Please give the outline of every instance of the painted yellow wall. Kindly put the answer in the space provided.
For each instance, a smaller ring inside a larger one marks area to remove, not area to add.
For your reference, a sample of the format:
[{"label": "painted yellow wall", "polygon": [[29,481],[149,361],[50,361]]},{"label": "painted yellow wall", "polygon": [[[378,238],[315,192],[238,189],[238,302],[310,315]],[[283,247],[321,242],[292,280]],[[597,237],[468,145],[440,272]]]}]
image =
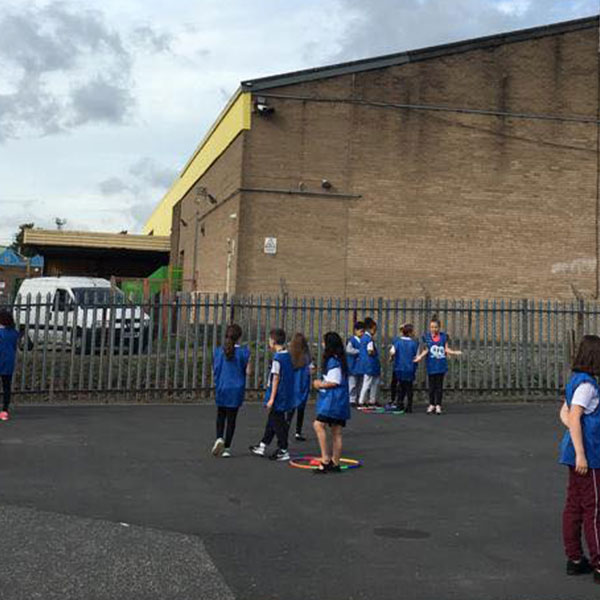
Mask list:
[{"label": "painted yellow wall", "polygon": [[226,149],[242,130],[249,130],[251,125],[251,94],[243,92],[234,97],[205,137],[182,172],[155,209],[143,228],[143,232],[147,234],[151,232],[155,235],[170,235],[173,207]]}]

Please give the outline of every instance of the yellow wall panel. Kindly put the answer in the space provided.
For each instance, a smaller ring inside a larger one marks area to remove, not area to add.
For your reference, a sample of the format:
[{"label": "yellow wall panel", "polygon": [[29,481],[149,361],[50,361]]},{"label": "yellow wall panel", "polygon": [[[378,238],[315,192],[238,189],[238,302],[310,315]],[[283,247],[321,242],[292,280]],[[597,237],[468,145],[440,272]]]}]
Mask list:
[{"label": "yellow wall panel", "polygon": [[151,232],[155,235],[170,235],[173,206],[185,195],[194,184],[226,149],[242,130],[250,130],[251,122],[251,93],[239,93],[225,109],[215,124],[208,133],[182,172],[155,209],[143,228],[143,232],[147,234]]}]

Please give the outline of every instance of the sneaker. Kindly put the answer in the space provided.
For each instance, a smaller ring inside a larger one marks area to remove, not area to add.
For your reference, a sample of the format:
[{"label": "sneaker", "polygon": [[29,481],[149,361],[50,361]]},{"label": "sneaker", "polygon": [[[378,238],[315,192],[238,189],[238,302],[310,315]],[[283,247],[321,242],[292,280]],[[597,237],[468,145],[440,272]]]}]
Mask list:
[{"label": "sneaker", "polygon": [[[566,566],[566,572],[568,576],[586,574],[590,573],[594,570],[590,563],[588,559],[584,555],[578,562],[568,560]],[[594,573],[594,579],[596,579],[596,570]]]},{"label": "sneaker", "polygon": [[232,456],[229,448],[224,448],[224,449],[221,455],[222,458],[228,458]]},{"label": "sneaker", "polygon": [[438,405],[435,408],[435,414],[437,415],[441,415],[442,413],[442,407]]},{"label": "sneaker", "polygon": [[306,441],[306,437],[305,437],[300,433],[296,433],[295,436],[295,440],[298,441]]},{"label": "sneaker", "polygon": [[331,462],[328,470],[332,473],[340,473],[343,471],[342,470],[339,464],[337,465],[336,465],[332,462]]},{"label": "sneaker", "polygon": [[429,405],[427,409],[426,414],[430,415],[434,414],[435,410],[436,410],[434,405]]},{"label": "sneaker", "polygon": [[597,568],[593,570],[593,579],[595,583],[600,584],[600,570]]},{"label": "sneaker", "polygon": [[255,445],[249,447],[250,452],[255,455],[258,456],[265,456],[266,445],[264,443],[260,442],[259,444]]},{"label": "sneaker", "polygon": [[8,421],[10,418],[8,411],[1,411],[0,414],[0,420],[3,421]]},{"label": "sneaker", "polygon": [[389,403],[385,405],[384,409],[387,411],[392,411],[396,410],[396,408],[394,404]]},{"label": "sneaker", "polygon": [[224,439],[222,438],[217,438],[214,443],[213,447],[212,448],[212,452],[213,456],[219,456],[222,454],[224,446]]},{"label": "sneaker", "polygon": [[289,453],[288,450],[283,450],[279,449],[273,453],[269,458],[274,461],[284,462],[285,461],[289,461],[291,458]]}]

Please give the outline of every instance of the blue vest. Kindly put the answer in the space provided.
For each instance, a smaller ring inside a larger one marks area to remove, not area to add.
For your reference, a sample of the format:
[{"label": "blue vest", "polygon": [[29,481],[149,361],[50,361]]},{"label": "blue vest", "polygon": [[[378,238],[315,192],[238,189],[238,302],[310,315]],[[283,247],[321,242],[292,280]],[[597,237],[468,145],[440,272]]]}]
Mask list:
[{"label": "blue vest", "polygon": [[[600,469],[600,403],[595,411],[588,415],[584,414],[581,419],[582,433],[584,449],[589,468],[596,469]],[[592,384],[600,398],[600,389],[595,378],[585,373],[574,371],[566,386],[566,398],[567,406],[571,409],[571,403],[575,392],[578,386],[585,382]],[[575,451],[568,428],[563,437],[560,448],[560,456],[559,463],[575,467]]]},{"label": "blue vest", "polygon": [[[316,411],[318,415],[336,419],[349,420],[351,417],[348,381],[347,375],[342,371],[342,379],[341,384],[335,387],[324,389],[319,391]],[[328,359],[326,367],[326,373],[333,369],[342,368],[341,362],[336,358],[332,357]]]},{"label": "blue vest", "polygon": [[381,372],[380,362],[376,346],[374,344],[375,352],[371,355],[368,351],[368,345],[373,339],[370,333],[366,332],[363,336],[360,341],[358,360],[355,369],[357,375],[362,375],[379,376]]},{"label": "blue vest", "polygon": [[427,346],[428,351],[426,362],[427,373],[430,375],[447,373],[448,369],[448,363],[445,350],[445,346],[448,340],[446,333],[440,332],[438,342],[434,342],[430,333],[425,334],[422,339],[423,343]]},{"label": "blue vest", "polygon": [[306,364],[302,367],[294,369],[294,408],[305,405],[309,398],[311,387],[311,374],[310,367],[311,361],[310,356],[306,355]]},{"label": "blue vest", "polygon": [[213,369],[216,392],[215,399],[217,406],[232,408],[238,408],[242,404],[244,400],[246,381],[246,370],[250,356],[250,351],[248,347],[235,347],[234,354],[231,360],[227,359],[222,347],[216,348],[213,361]]},{"label": "blue vest", "polygon": [[[347,352],[346,356],[348,368],[349,375],[360,375],[357,371],[358,362],[359,354],[348,354]],[[348,341],[352,346],[355,350],[360,350],[361,340],[355,336],[352,336]]]},{"label": "blue vest", "polygon": [[[295,406],[294,383],[294,370],[291,358],[288,352],[277,352],[273,357],[273,361],[279,362],[280,366],[279,381],[277,392],[272,409],[278,412],[284,412],[292,410]],[[269,381],[264,403],[267,404],[271,397],[273,374],[269,374]]]},{"label": "blue vest", "polygon": [[393,366],[394,373],[399,380],[404,381],[414,381],[418,365],[413,359],[417,356],[419,344],[415,339],[397,338],[394,339],[392,344],[395,350]]},{"label": "blue vest", "polygon": [[19,333],[16,329],[0,327],[0,375],[13,375],[15,367],[17,344],[19,337]]}]

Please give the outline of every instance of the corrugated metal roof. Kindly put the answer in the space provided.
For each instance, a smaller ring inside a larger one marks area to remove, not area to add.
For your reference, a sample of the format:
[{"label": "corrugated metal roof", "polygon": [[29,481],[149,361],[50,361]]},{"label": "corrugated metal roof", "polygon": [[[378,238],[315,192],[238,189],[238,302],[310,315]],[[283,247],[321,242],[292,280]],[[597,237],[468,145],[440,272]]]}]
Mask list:
[{"label": "corrugated metal roof", "polygon": [[580,19],[498,34],[415,50],[303,70],[243,81],[241,85],[243,90],[256,92],[273,88],[359,72],[406,64],[479,49],[487,49],[506,44],[519,42],[593,28],[598,28],[598,16]]}]

